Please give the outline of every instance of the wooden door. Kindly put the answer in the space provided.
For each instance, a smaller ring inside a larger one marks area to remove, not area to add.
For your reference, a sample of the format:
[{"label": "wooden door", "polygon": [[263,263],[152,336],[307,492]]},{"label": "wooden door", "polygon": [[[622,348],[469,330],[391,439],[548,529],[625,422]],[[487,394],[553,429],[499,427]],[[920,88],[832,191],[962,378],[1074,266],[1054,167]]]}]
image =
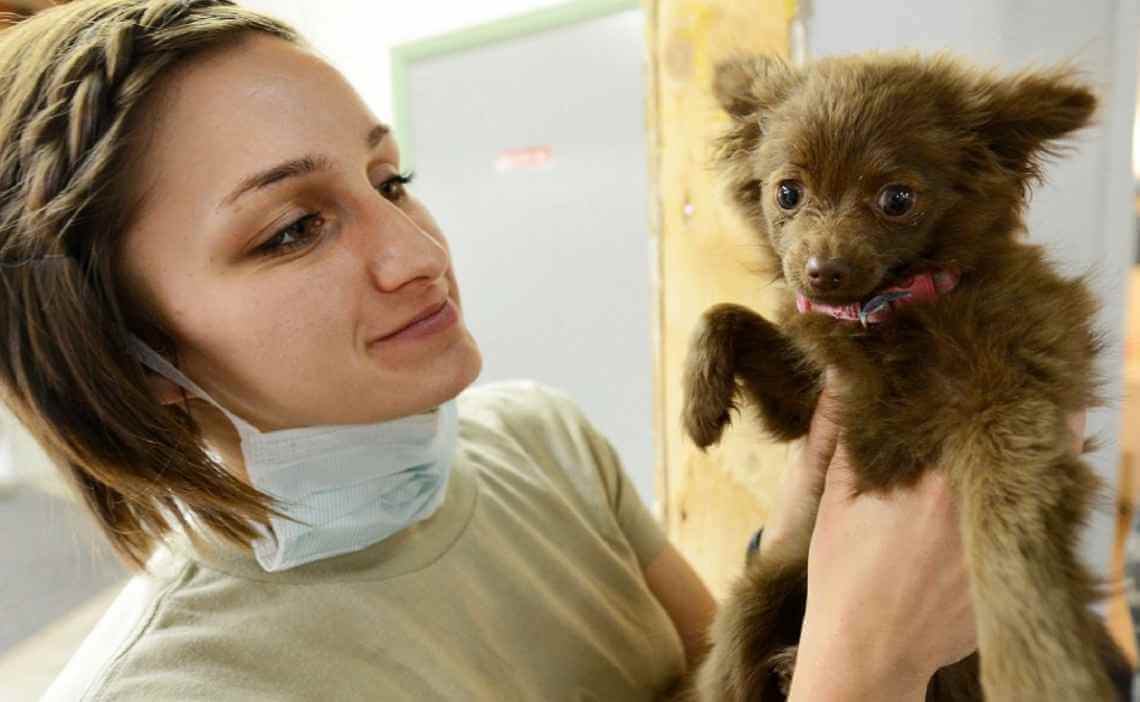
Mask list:
[{"label": "wooden door", "polygon": [[787,448],[773,444],[760,434],[746,412],[718,446],[703,454],[683,436],[680,423],[682,367],[690,334],[701,313],[716,302],[735,301],[769,315],[774,312],[775,292],[756,271],[757,248],[749,231],[730,208],[721,182],[709,168],[709,143],[728,121],[710,93],[714,66],[719,60],[739,52],[787,54],[788,4],[780,0],[647,0],[645,4],[649,35],[649,107],[651,208],[658,279],[655,326],[658,457],[657,495],[670,538],[684,552],[718,596],[732,577],[740,572],[748,539],[763,522],[772,506],[772,495],[787,462]]}]

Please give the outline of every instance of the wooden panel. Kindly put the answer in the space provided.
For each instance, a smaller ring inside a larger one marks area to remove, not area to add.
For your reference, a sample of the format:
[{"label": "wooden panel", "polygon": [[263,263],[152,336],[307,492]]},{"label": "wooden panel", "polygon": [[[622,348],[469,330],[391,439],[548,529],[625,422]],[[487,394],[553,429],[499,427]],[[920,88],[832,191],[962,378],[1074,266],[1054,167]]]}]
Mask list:
[{"label": "wooden panel", "polygon": [[[1121,432],[1121,464],[1118,487],[1116,539],[1112,553],[1110,576],[1116,582],[1124,583],[1128,540],[1139,538],[1130,528],[1135,516],[1138,481],[1137,472],[1140,468],[1140,267],[1131,272],[1127,303],[1129,307],[1125,337],[1125,375]],[[1128,604],[1127,591],[1123,588],[1114,593],[1107,607],[1109,627],[1127,655],[1134,668],[1140,663],[1135,627]]]},{"label": "wooden panel", "polygon": [[[1135,387],[1140,381],[1140,266],[1136,266],[1131,272],[1129,281],[1128,306],[1127,320],[1124,345],[1126,390],[1130,382]],[[1125,443],[1125,447],[1138,448],[1134,434],[1140,433],[1140,426],[1133,425],[1133,431],[1128,431],[1129,426],[1126,422],[1124,436],[1125,442],[1132,438],[1132,443]]]},{"label": "wooden panel", "polygon": [[764,522],[788,455],[786,447],[773,445],[758,433],[750,416],[740,419],[720,446],[703,455],[683,436],[680,426],[682,366],[691,332],[701,312],[717,302],[735,301],[772,315],[776,298],[766,279],[756,273],[758,252],[750,233],[729,207],[721,181],[708,167],[709,144],[727,122],[711,95],[712,70],[718,60],[738,52],[767,52],[786,56],[788,22],[782,0],[646,0],[650,56],[649,123],[651,154],[652,212],[658,269],[657,350],[657,422],[659,443],[658,493],[669,535],[719,596],[732,576],[740,572],[745,546],[752,532]]},{"label": "wooden panel", "polygon": [[[1140,470],[1140,406],[1140,267],[1135,267],[1130,274],[1127,302],[1128,308],[1124,345],[1124,377],[1120,443],[1125,466],[1131,466],[1133,470]],[[1122,481],[1120,492],[1122,503],[1127,500],[1131,509],[1131,501],[1135,498],[1136,487],[1128,490]],[[1122,480],[1132,475],[1126,476],[1122,474]]]},{"label": "wooden panel", "polygon": [[1112,582],[1106,613],[1109,631],[1120,646],[1134,671],[1140,658],[1135,628],[1129,605],[1125,570],[1128,539],[1135,538],[1131,533],[1131,526],[1134,515],[1136,490],[1136,466],[1133,456],[1126,453],[1122,458],[1119,475],[1115,540],[1111,555],[1109,574]]}]

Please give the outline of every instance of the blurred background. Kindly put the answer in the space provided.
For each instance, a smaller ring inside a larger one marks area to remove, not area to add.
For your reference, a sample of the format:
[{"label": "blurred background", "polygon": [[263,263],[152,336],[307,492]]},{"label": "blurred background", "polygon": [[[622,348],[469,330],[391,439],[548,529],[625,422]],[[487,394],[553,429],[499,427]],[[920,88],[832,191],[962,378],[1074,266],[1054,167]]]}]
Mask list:
[{"label": "blurred background", "polygon": [[[639,492],[717,592],[735,571],[748,534],[764,521],[787,454],[742,429],[720,450],[699,456],[681,441],[676,425],[680,353],[696,315],[710,303],[735,297],[763,309],[770,297],[749,272],[749,249],[702,161],[704,145],[722,118],[707,97],[710,64],[733,47],[772,51],[799,59],[870,49],[952,50],[980,63],[1009,69],[1071,60],[1099,88],[1103,101],[1098,125],[1077,138],[1072,154],[1050,165],[1030,208],[1029,231],[1069,273],[1094,270],[1109,347],[1103,362],[1111,404],[1090,414],[1089,431],[1102,445],[1092,458],[1113,498],[1091,523],[1085,542],[1086,560],[1127,587],[1105,607],[1115,632],[1135,662],[1140,538],[1130,539],[1140,454],[1140,124],[1137,120],[1137,5],[1135,0],[1047,3],[1024,0],[897,0],[792,2],[740,0],[425,0],[401,4],[360,0],[246,0],[239,3],[290,21],[353,83],[378,117],[395,125],[405,164],[416,171],[416,188],[451,240],[468,322],[487,359],[480,382],[528,376],[568,391],[616,446]],[[128,578],[26,433],[0,411],[0,700],[36,699]],[[0,1],[10,24],[53,3]]]}]

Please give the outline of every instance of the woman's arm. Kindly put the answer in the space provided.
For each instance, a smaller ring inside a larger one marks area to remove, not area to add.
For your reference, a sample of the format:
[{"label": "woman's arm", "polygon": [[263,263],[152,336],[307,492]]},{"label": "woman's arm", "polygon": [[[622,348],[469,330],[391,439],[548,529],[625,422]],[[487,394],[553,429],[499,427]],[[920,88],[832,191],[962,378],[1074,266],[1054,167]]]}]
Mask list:
[{"label": "woman's arm", "polygon": [[706,634],[716,610],[716,602],[699,576],[681,553],[671,543],[667,543],[661,553],[645,569],[644,574],[649,587],[670,617],[683,642],[689,671],[694,670],[708,649]]}]

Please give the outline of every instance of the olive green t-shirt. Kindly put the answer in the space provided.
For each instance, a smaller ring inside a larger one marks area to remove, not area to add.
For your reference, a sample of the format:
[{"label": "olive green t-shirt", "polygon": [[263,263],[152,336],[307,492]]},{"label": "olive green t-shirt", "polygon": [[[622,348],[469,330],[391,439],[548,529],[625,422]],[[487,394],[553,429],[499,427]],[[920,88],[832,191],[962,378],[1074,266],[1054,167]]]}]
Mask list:
[{"label": "olive green t-shirt", "polygon": [[252,700],[374,701],[489,700],[634,702],[653,699],[684,671],[683,646],[668,616],[647,587],[642,571],[662,550],[666,539],[627,478],[614,451],[566,396],[532,382],[487,385],[461,394],[459,447],[443,505],[432,517],[366,549],[274,573],[264,572],[250,553],[233,547],[194,551],[177,541],[155,554],[146,573],[132,579],[43,699],[71,702],[248,702]]}]

